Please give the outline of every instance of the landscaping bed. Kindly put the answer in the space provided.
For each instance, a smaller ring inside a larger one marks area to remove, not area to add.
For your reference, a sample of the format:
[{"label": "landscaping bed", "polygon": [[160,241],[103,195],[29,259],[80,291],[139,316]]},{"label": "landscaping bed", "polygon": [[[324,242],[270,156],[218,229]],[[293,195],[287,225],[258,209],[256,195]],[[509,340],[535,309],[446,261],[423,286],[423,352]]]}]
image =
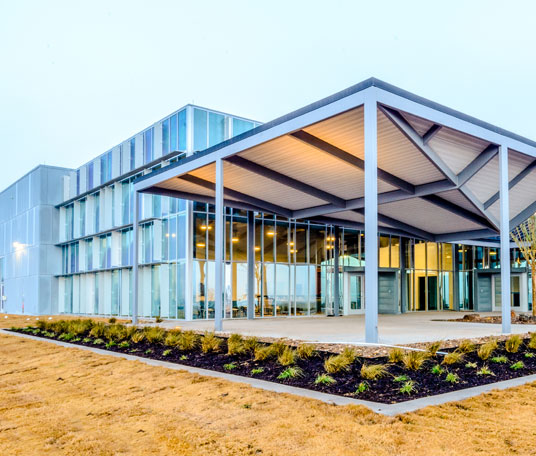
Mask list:
[{"label": "landscaping bed", "polygon": [[[448,319],[447,321],[456,322],[481,323],[496,324],[502,324],[502,318],[500,315],[484,316],[478,314],[472,313],[471,314],[467,314],[462,318],[452,319]],[[536,325],[536,316],[521,314],[517,314],[514,312],[512,312],[511,317],[511,324],[517,324]],[[436,320],[439,321],[445,321],[443,320]]]},{"label": "landscaping bed", "polygon": [[504,342],[491,338],[481,345],[475,345],[469,340],[461,341],[457,347],[449,349],[446,355],[437,352],[441,343],[430,344],[425,351],[407,350],[393,347],[388,355],[371,358],[359,357],[350,346],[337,354],[320,350],[310,344],[301,344],[296,347],[289,346],[282,341],[266,344],[255,339],[234,334],[226,338],[210,333],[200,335],[193,332],[176,330],[166,331],[158,327],[141,328],[119,324],[113,321],[109,324],[86,320],[38,321],[36,325],[10,330],[36,336],[128,354],[270,381],[308,389],[382,403],[395,403],[524,376],[536,374],[536,332],[526,339],[514,334]]}]

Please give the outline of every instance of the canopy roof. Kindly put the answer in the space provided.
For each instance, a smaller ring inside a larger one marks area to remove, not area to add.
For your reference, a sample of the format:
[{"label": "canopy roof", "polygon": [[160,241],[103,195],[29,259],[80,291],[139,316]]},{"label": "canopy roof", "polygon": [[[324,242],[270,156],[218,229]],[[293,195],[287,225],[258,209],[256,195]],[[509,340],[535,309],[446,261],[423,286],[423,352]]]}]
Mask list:
[{"label": "canopy roof", "polygon": [[499,147],[507,147],[509,152],[510,206],[510,227],[517,226],[536,211],[536,143],[372,78],[332,96],[142,177],[135,184],[135,191],[171,196],[204,202],[213,202],[215,185],[215,160],[224,159],[224,205],[279,214],[289,218],[314,220],[347,227],[364,228],[364,98],[373,96],[377,103],[378,219],[380,231],[439,241],[482,239],[498,236],[499,227]]}]

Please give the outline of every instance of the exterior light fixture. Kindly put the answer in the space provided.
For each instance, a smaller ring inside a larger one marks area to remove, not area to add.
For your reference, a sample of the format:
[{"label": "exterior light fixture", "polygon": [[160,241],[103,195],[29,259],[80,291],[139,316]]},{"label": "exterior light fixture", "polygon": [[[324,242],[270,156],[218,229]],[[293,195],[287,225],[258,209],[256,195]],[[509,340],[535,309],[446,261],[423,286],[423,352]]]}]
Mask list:
[{"label": "exterior light fixture", "polygon": [[274,236],[275,234],[275,232],[271,231],[266,232],[266,235],[269,236]]},{"label": "exterior light fixture", "polygon": [[176,236],[176,234],[174,233],[172,233],[172,237],[175,238]]},{"label": "exterior light fixture", "polygon": [[197,243],[196,246],[202,248],[206,247],[205,246],[205,243]]}]

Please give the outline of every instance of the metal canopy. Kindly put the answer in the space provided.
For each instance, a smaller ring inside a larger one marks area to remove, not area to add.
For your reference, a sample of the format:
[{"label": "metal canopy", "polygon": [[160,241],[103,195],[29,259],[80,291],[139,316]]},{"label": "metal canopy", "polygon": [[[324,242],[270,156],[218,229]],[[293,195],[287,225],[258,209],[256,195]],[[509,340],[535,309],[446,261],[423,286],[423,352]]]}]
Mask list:
[{"label": "metal canopy", "polygon": [[336,221],[342,226],[362,227],[364,206],[364,97],[373,94],[377,102],[378,221],[380,231],[393,232],[430,240],[470,240],[497,236],[499,229],[499,145],[508,145],[510,186],[510,223],[518,225],[536,209],[536,194],[530,190],[536,188],[536,148],[534,143],[374,80],[369,80],[348,90],[173,164],[136,181],[135,188],[139,192],[165,195],[205,202],[214,202],[216,179],[216,160],[221,157],[224,173],[224,203],[229,206],[279,214],[287,218]]}]

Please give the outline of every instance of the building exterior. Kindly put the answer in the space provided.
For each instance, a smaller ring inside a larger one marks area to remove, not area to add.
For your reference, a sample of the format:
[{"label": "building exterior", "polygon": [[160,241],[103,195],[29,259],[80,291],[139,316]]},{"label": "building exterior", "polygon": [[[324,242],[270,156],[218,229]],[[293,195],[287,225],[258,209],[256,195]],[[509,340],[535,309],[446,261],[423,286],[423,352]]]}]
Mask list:
[{"label": "building exterior", "polygon": [[[214,199],[215,181],[194,174],[174,179],[156,192],[139,193],[137,218],[134,182],[142,182],[227,145],[238,146],[278,124],[277,120],[263,127],[256,121],[188,105],[75,170],[40,166],[0,193],[0,241],[0,279],[2,312],[38,314],[55,313],[132,316],[134,306],[140,316],[182,319],[214,319],[217,306],[217,206]],[[270,201],[271,187],[265,187],[266,200],[230,188],[241,183],[226,173],[222,239],[222,318],[267,317],[365,313],[365,268],[367,263],[365,228],[360,221],[352,222],[319,216],[301,217]],[[434,238],[426,231],[386,224],[377,228],[378,312],[385,313],[444,310],[501,310],[501,255],[498,238],[481,235],[467,239]],[[510,300],[513,309],[526,312],[533,306],[527,267],[516,248],[510,248],[511,289]],[[263,173],[248,179],[247,189],[262,185]],[[451,143],[453,138],[436,135],[435,147]],[[287,155],[290,169],[293,156],[290,148]],[[133,230],[133,223],[139,225],[137,237]],[[132,290],[137,279],[137,294]],[[327,197],[319,191],[316,197]]]}]

